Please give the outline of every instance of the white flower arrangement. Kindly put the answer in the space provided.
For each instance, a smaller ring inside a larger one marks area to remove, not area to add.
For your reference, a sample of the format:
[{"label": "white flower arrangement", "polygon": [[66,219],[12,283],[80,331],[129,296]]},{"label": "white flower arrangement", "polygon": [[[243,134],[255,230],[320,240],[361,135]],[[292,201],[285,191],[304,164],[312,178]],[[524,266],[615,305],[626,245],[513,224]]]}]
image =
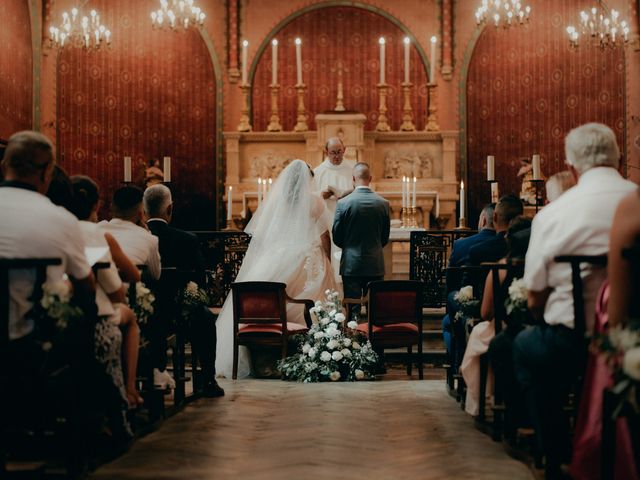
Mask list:
[{"label": "white flower arrangement", "polygon": [[136,315],[138,323],[142,325],[146,324],[151,316],[154,312],[155,297],[151,291],[151,290],[146,287],[143,282],[136,282],[136,301],[133,310]]},{"label": "white flower arrangement", "polygon": [[454,299],[458,306],[458,310],[455,315],[455,321],[469,321],[480,317],[480,301],[474,298],[473,293],[473,287],[469,285],[464,287],[463,287],[454,295]]},{"label": "white flower arrangement", "polygon": [[71,322],[82,317],[83,313],[79,307],[75,306],[70,303],[72,292],[70,284],[66,281],[48,282],[43,284],[43,295],[40,301],[40,305],[44,310],[46,316],[53,320],[57,329],[60,331],[66,330]]},{"label": "white flower arrangement", "polygon": [[183,322],[188,323],[191,317],[199,308],[206,307],[210,304],[210,298],[206,290],[202,289],[195,281],[189,281],[184,289],[179,292],[176,297],[176,301],[180,307],[180,311]]},{"label": "white flower arrangement", "polygon": [[504,302],[506,314],[512,319],[522,324],[529,322],[528,301],[528,290],[523,278],[514,278],[508,288],[508,295]]},{"label": "white flower arrangement", "polygon": [[351,381],[373,379],[380,360],[365,335],[357,331],[357,322],[349,321],[344,329],[346,319],[339,296],[336,291],[326,290],[326,301],[318,301],[310,311],[314,320],[312,326],[300,343],[299,352],[278,363],[284,379],[307,383],[322,381]]}]

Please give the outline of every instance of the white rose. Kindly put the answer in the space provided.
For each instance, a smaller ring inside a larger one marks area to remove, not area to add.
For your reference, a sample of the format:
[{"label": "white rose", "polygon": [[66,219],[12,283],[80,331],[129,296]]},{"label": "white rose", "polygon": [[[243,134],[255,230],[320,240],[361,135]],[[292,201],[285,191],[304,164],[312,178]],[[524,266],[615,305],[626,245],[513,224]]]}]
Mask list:
[{"label": "white rose", "polygon": [[351,351],[349,349],[345,348],[341,350],[342,355],[345,357],[350,357],[351,355]]},{"label": "white rose", "polygon": [[523,303],[526,302],[528,297],[528,291],[525,283],[523,279],[514,279],[508,289],[509,296],[513,302]]},{"label": "white rose", "polygon": [[329,352],[325,351],[323,351],[320,356],[320,359],[325,362],[327,362],[331,360],[332,356]]},{"label": "white rose", "polygon": [[340,323],[344,322],[345,318],[345,315],[342,313],[337,313],[335,316],[335,321],[339,322]]},{"label": "white rose", "polygon": [[331,340],[326,344],[327,348],[331,350],[335,349],[339,345],[337,341],[334,339]]},{"label": "white rose", "polygon": [[312,359],[315,358],[317,351],[315,348],[310,348],[308,352],[308,357]]},{"label": "white rose", "polygon": [[190,281],[187,285],[186,287],[186,291],[190,294],[195,296],[198,292],[198,287],[197,283]]},{"label": "white rose", "polygon": [[356,341],[355,340],[352,344],[353,349],[358,350],[362,349],[361,348],[360,344]]},{"label": "white rose", "polygon": [[305,354],[307,354],[311,348],[311,346],[307,343],[305,343],[302,348],[302,352]]},{"label": "white rose", "polygon": [[342,341],[344,346],[347,347],[349,347],[351,344],[351,339],[347,338],[344,338]]},{"label": "white rose", "polygon": [[336,381],[340,379],[341,375],[340,376],[340,372],[336,371],[332,372],[331,371],[330,378],[332,381]]},{"label": "white rose", "polygon": [[330,296],[332,292],[330,291],[332,290],[329,289],[325,290],[325,294],[328,298]]},{"label": "white rose", "polygon": [[357,369],[355,371],[355,377],[357,380],[361,380],[364,379],[365,375],[363,370]]},{"label": "white rose", "polygon": [[334,361],[338,361],[342,360],[343,356],[341,352],[339,351],[334,351],[331,357]]},{"label": "white rose", "polygon": [[329,329],[334,330],[338,328],[338,325],[335,323],[331,323],[328,327]]},{"label": "white rose", "polygon": [[469,285],[460,289],[456,295],[454,296],[455,300],[461,302],[465,302],[471,300],[473,297],[473,287]]},{"label": "white rose", "polygon": [[356,329],[358,327],[358,323],[356,321],[352,320],[347,323],[347,327],[351,329]]},{"label": "white rose", "polygon": [[327,317],[323,317],[320,322],[323,325],[327,325],[330,321],[331,320]]},{"label": "white rose", "polygon": [[330,317],[335,317],[336,313],[337,315],[337,310],[334,309],[330,311],[329,314]]},{"label": "white rose", "polygon": [[640,347],[636,347],[627,351],[624,356],[623,363],[623,369],[626,374],[637,381],[640,381]]},{"label": "white rose", "polygon": [[57,281],[59,282],[46,283],[44,290],[47,294],[58,296],[60,301],[63,303],[68,303],[71,297],[71,291],[70,286],[67,282],[63,281]]},{"label": "white rose", "polygon": [[320,339],[324,337],[324,333],[320,331],[321,332],[317,332],[314,334],[314,338],[316,339]]},{"label": "white rose", "polygon": [[340,335],[340,331],[338,329],[332,328],[327,328],[327,329],[325,332],[328,337],[335,337],[339,335]]},{"label": "white rose", "polygon": [[322,302],[320,301],[316,301],[315,304],[315,306],[317,309],[322,308]]}]

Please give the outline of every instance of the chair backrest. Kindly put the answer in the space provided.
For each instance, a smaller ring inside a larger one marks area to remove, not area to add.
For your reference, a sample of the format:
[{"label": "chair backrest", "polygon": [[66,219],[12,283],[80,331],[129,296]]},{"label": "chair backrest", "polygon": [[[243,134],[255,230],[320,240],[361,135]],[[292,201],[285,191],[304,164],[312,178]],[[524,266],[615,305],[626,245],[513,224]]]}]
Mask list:
[{"label": "chair backrest", "polygon": [[572,271],[572,288],[574,319],[574,330],[578,338],[584,338],[586,331],[586,321],[584,305],[583,290],[583,285],[581,273],[581,264],[585,263],[597,266],[604,267],[607,265],[607,255],[562,255],[554,257],[555,262],[560,263],[569,263]]},{"label": "chair backrest", "polygon": [[630,279],[630,295],[628,309],[628,317],[635,319],[640,318],[640,303],[635,301],[635,294],[640,294],[640,236],[632,246],[622,249],[622,256],[629,262],[630,266],[629,270],[631,278]]},{"label": "chair backrest", "polygon": [[439,235],[432,235],[427,232],[416,231],[412,231],[410,235],[410,280],[421,282],[424,286],[423,291],[423,304],[428,307],[434,308],[438,308],[446,304],[446,292],[445,281],[443,273],[447,264],[447,248],[446,237]]},{"label": "chair backrest", "polygon": [[383,280],[369,283],[368,290],[369,302],[368,313],[370,325],[382,325],[398,323],[419,323],[422,317],[423,299],[423,290],[421,282],[410,280]]},{"label": "chair backrest", "polygon": [[234,323],[234,330],[237,331],[238,324],[245,323],[259,323],[263,324],[276,323],[281,324],[284,328],[286,324],[286,284],[277,282],[264,282],[257,281],[253,282],[236,282],[231,285],[233,303]]},{"label": "chair backrest", "polygon": [[59,265],[62,263],[61,258],[26,258],[22,259],[0,259],[0,320],[0,351],[6,351],[6,346],[8,342],[8,326],[10,293],[9,289],[10,285],[9,278],[10,271],[14,270],[27,269],[35,270],[36,277],[31,298],[33,302],[39,301],[42,296],[42,285],[46,279],[46,271],[48,266]]}]

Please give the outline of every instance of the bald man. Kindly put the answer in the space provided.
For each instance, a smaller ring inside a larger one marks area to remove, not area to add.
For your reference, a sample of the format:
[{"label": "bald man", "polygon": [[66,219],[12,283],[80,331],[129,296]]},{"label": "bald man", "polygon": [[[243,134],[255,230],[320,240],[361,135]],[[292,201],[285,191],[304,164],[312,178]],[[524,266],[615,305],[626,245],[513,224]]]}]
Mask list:
[{"label": "bald man", "polygon": [[[330,137],[325,145],[324,151],[325,159],[319,166],[314,169],[314,176],[315,190],[319,192],[325,200],[328,209],[333,216],[335,213],[337,200],[348,194],[353,190],[352,175],[354,166],[354,162],[344,160],[345,149],[345,145],[339,137]],[[332,243],[331,254],[331,261],[337,283],[342,282],[338,273],[339,267],[340,249]]]},{"label": "bald man", "polygon": [[340,272],[343,282],[344,296],[351,298],[360,298],[369,281],[381,280],[385,277],[383,247],[389,242],[390,226],[389,202],[371,190],[369,186],[372,179],[369,166],[365,163],[359,163],[354,167],[352,176],[355,188],[353,193],[338,201],[332,230],[334,243],[343,250],[340,265]]}]

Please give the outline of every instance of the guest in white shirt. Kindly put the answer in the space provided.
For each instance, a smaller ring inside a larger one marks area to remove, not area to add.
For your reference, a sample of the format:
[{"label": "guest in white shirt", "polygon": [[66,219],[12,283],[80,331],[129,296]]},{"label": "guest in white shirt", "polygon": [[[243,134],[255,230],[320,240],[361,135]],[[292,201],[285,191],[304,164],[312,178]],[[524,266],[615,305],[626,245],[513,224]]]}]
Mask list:
[{"label": "guest in white shirt", "polygon": [[161,263],[158,244],[158,238],[140,225],[144,225],[143,198],[143,191],[135,186],[124,186],[114,192],[112,203],[113,218],[108,222],[101,222],[100,225],[104,226],[105,230],[112,234],[132,262],[137,265],[146,265],[148,273],[153,279],[159,279],[161,271]]},{"label": "guest in white shirt", "polygon": [[[54,166],[53,146],[43,134],[24,130],[10,137],[2,164],[5,181],[0,186],[0,258],[61,258],[61,266],[50,266],[47,271],[47,282],[61,282],[65,273],[74,279],[74,295],[95,296],[94,277],[85,255],[85,247],[78,220],[64,208],[55,206],[44,194],[47,190]],[[32,293],[35,276],[34,271],[14,271],[10,273],[9,330],[9,340],[17,340],[33,332],[34,322],[25,315],[33,307],[29,299]]]},{"label": "guest in white shirt", "polygon": [[[565,139],[566,162],[578,181],[577,185],[543,208],[533,220],[530,244],[526,258],[524,279],[529,292],[529,308],[533,316],[541,321],[541,325],[523,331],[515,338],[514,355],[516,375],[525,392],[540,445],[546,457],[546,478],[556,478],[560,473],[560,465],[566,458],[569,442],[568,422],[564,416],[562,406],[570,387],[577,375],[585,343],[574,332],[574,319],[570,265],[554,262],[557,255],[599,255],[608,253],[610,231],[616,207],[625,195],[638,187],[625,179],[617,172],[620,155],[614,132],[604,124],[590,123],[572,130]],[[581,270],[585,290],[583,295],[587,331],[593,327],[596,294],[606,274],[605,270],[585,267]]]},{"label": "guest in white shirt", "polygon": [[[107,370],[118,387],[124,387],[128,406],[133,407],[141,405],[143,401],[136,387],[136,376],[140,335],[140,331],[135,314],[125,303],[125,290],[118,269],[127,281],[140,281],[140,274],[135,265],[121,250],[116,240],[97,223],[97,214],[99,207],[99,190],[97,185],[90,177],[78,175],[71,178],[73,193],[73,212],[78,217],[86,245],[93,247],[108,247],[109,249],[99,261],[109,263],[109,268],[98,270],[97,277],[96,302],[98,306],[98,315],[107,320],[99,331],[103,333],[103,339],[98,339],[101,344],[113,348],[103,348],[102,356],[97,357],[107,366]],[[122,369],[120,365],[120,355],[124,359],[126,385],[122,385]],[[124,339],[124,348],[121,353],[118,325],[122,330]]]}]

